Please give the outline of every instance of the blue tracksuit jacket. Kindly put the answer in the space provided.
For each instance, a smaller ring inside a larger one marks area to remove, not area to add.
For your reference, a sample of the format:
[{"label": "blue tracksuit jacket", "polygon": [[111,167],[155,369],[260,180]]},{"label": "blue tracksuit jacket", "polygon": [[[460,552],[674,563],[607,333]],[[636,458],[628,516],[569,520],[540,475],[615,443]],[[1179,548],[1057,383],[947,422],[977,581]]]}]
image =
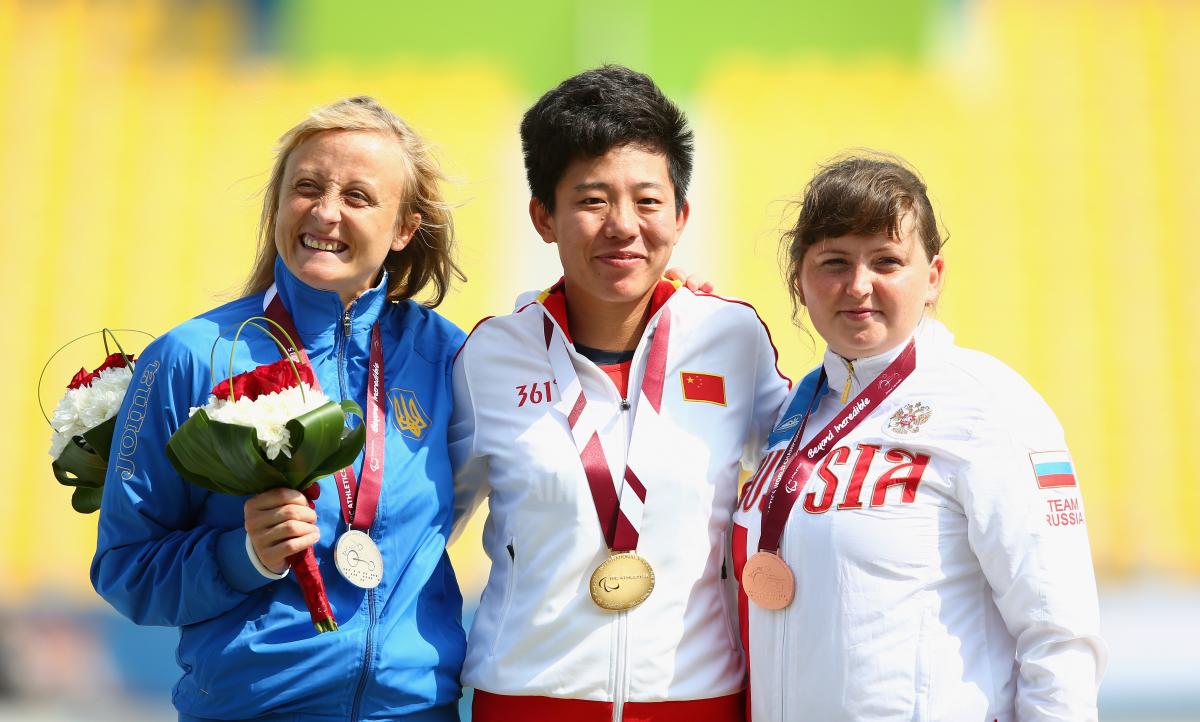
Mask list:
[{"label": "blue tracksuit jacket", "polygon": [[[276,289],[294,319],[323,391],[332,399],[353,399],[365,408],[370,330],[377,318],[381,322],[388,407],[385,472],[377,514],[370,532],[382,551],[385,571],[382,585],[368,592],[343,580],[332,563],[332,547],[345,526],[333,477],[323,478],[316,508],[321,536],[315,551],[340,630],[320,635],[314,630],[293,574],[273,582],[256,571],[246,551],[242,497],[210,493],[181,479],[165,457],[165,443],[194,407],[204,404],[213,385],[209,354],[215,338],[216,379],[227,377],[233,329],[249,316],[262,315],[264,293],[239,299],[181,324],[153,342],[137,360],[134,379],[120,411],[107,476],[91,578],[96,590],[123,614],[139,624],[177,626],[182,630],[176,658],[183,672],[172,697],[182,719],[391,720],[456,702],[460,695],[458,677],[465,650],[460,593],[444,548],[452,521],[452,479],[445,433],[451,410],[451,365],[465,335],[438,314],[413,302],[387,302],[385,281],[356,300],[345,313],[336,293],[309,288],[276,261]],[[279,349],[263,333],[247,326],[234,350],[234,373],[280,359]],[[361,479],[361,453],[354,469]]]}]

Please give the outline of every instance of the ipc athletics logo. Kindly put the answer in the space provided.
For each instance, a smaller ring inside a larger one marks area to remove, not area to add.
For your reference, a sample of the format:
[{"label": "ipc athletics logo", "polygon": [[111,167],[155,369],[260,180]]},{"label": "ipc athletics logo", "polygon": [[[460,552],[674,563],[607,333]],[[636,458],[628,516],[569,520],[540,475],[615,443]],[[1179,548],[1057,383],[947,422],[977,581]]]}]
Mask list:
[{"label": "ipc athletics logo", "polygon": [[421,440],[424,432],[429,427],[429,419],[423,410],[414,392],[405,389],[393,388],[388,393],[389,404],[393,421],[399,431],[405,436],[414,440]]}]

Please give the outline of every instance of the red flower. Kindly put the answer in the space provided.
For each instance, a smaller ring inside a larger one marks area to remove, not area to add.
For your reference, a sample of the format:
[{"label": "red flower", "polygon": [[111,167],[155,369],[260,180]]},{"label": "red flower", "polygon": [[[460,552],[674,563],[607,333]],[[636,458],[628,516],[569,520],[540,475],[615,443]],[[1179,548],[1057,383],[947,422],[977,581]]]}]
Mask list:
[{"label": "red flower", "polygon": [[[74,376],[68,386],[69,389],[75,389],[91,385],[92,381],[96,379],[102,371],[107,369],[124,367],[128,365],[125,356],[119,353],[115,353],[107,356],[103,363],[92,372],[88,372],[85,368],[81,368]],[[130,355],[127,360],[131,363],[136,359]]]},{"label": "red flower", "polygon": [[93,380],[97,377],[97,374],[89,372],[85,368],[81,368],[73,377],[68,385],[68,389],[77,389],[85,386],[89,386]]},{"label": "red flower", "polygon": [[[105,360],[94,372],[98,375],[101,371],[112,368],[121,368],[127,366],[126,357],[120,353],[115,353],[109,355]],[[131,363],[136,359],[132,356],[129,356],[127,360]]]},{"label": "red flower", "polygon": [[[285,358],[271,364],[261,365],[252,370],[233,377],[233,391],[237,398],[247,397],[252,401],[262,395],[273,393],[297,386],[297,375],[288,359]],[[299,374],[299,380],[311,386],[315,379],[311,368],[308,364],[296,363],[296,369]],[[223,400],[228,400],[230,396],[230,383],[227,378],[212,389],[212,395]]]}]

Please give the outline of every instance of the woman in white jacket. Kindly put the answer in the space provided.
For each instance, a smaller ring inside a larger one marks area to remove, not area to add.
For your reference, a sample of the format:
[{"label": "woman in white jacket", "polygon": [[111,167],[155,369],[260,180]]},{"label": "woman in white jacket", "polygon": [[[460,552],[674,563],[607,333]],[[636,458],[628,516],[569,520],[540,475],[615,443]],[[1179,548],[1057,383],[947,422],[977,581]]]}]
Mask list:
[{"label": "woman in white jacket", "polygon": [[796,225],[786,237],[788,288],[828,346],[822,365],[796,387],[770,438],[759,470],[746,484],[734,519],[734,562],[742,588],[742,629],[750,664],[751,718],[755,721],[919,720],[964,721],[1095,720],[1097,688],[1107,654],[1099,635],[1095,584],[1080,494],[1062,429],[1046,404],[1021,377],[992,357],[956,346],[949,331],[926,314],[938,298],[944,271],[940,236],[924,184],[903,162],[887,156],[847,157],[823,168],[809,184]]}]

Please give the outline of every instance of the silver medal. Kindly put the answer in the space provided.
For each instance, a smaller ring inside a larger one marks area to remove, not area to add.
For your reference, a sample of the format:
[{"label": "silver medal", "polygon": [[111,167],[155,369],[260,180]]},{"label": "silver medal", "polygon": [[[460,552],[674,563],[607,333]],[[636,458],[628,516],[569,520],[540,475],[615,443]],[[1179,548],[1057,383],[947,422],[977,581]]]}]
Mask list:
[{"label": "silver medal", "polygon": [[383,562],[381,554],[375,542],[364,532],[352,529],[343,534],[336,543],[334,556],[336,568],[344,578],[354,585],[364,589],[373,589],[381,583],[383,576]]}]

